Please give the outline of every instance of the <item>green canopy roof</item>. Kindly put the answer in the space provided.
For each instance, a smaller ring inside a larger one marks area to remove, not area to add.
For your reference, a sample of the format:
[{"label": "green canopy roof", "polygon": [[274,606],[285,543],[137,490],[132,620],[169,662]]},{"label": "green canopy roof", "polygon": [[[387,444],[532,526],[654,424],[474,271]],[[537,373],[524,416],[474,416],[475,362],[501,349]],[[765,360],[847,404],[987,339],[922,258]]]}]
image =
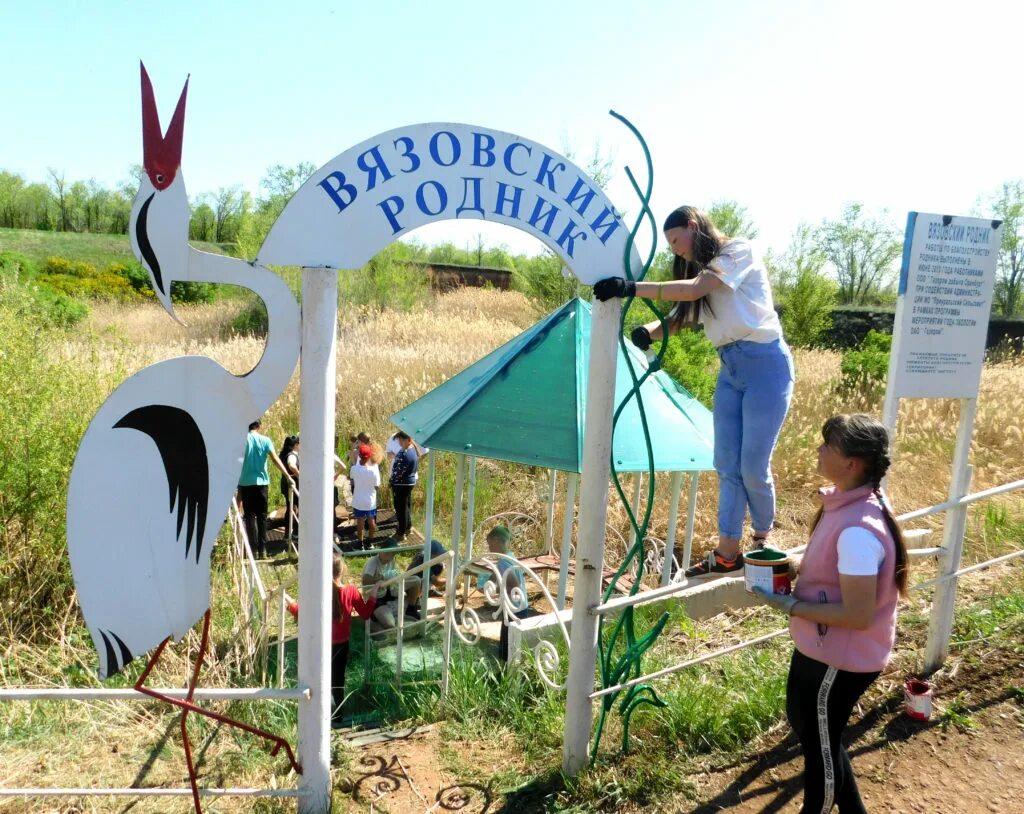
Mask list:
[{"label": "green canopy roof", "polygon": [[[518,336],[393,415],[392,421],[426,447],[577,473],[581,471],[591,322],[590,304],[576,297]],[[713,426],[711,413],[667,374],[658,370],[641,388],[657,471],[698,471],[712,469]],[[614,432],[613,452],[616,469],[621,472],[647,470],[648,462],[639,411],[634,398],[620,416]],[[630,375],[620,348],[616,378],[616,406],[630,390]],[[638,377],[648,368],[644,354],[626,343]]]}]

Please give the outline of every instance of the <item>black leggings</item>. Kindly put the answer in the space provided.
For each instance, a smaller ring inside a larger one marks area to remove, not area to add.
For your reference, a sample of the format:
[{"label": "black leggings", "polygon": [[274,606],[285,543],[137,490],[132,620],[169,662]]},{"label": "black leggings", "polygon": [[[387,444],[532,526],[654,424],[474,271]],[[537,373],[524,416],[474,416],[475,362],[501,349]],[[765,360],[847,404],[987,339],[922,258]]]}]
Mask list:
[{"label": "black leggings", "polygon": [[787,716],[802,746],[805,770],[802,814],[828,814],[836,804],[842,814],[867,814],[859,793],[849,757],[841,738],[857,700],[880,673],[859,673],[842,671],[810,658],[795,649],[791,662],[787,685]]}]

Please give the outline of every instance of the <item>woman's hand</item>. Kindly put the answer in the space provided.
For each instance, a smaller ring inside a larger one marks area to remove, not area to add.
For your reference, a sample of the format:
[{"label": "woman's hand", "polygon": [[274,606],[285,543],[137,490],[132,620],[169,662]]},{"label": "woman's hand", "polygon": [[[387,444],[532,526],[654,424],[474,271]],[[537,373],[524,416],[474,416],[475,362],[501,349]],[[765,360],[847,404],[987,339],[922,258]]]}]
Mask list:
[{"label": "woman's hand", "polygon": [[777,610],[784,612],[787,616],[791,616],[793,608],[799,601],[796,597],[791,594],[779,594],[771,593],[759,587],[754,587],[753,592],[762,602]]},{"label": "woman's hand", "polygon": [[652,338],[650,332],[645,325],[635,327],[631,333],[631,341],[640,351],[647,351],[650,347],[652,343]]},{"label": "woman's hand", "polygon": [[636,292],[636,282],[617,277],[610,277],[601,280],[594,284],[593,289],[594,295],[599,301],[604,302],[612,298],[621,298],[634,296]]}]

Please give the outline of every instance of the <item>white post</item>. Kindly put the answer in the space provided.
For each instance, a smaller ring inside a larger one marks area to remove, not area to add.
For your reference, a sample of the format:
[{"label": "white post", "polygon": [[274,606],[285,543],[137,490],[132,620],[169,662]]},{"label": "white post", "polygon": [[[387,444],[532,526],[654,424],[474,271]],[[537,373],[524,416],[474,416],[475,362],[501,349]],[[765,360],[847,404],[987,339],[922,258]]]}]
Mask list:
[{"label": "white post", "polygon": [[435,455],[431,453],[428,457],[427,484],[425,499],[426,504],[425,507],[424,536],[429,540],[433,537],[434,513],[435,487]]},{"label": "white post", "polygon": [[[428,454],[427,484],[425,499],[425,509],[424,532],[425,541],[423,554],[424,562],[431,558],[430,552],[433,535],[434,506],[435,492],[435,454]],[[429,572],[426,572],[424,579],[420,602],[421,618],[425,620],[427,614],[429,595]],[[450,570],[446,578],[451,579]]]},{"label": "white post", "polygon": [[284,663],[285,659],[285,647],[284,636],[286,605],[285,593],[283,589],[279,592],[278,623],[277,664],[277,687],[284,688],[285,667]]},{"label": "white post", "polygon": [[442,619],[442,669],[441,692],[442,698],[446,698],[449,686],[449,671],[451,655],[452,633],[452,625],[454,621],[454,592],[455,588],[453,579],[455,558],[452,552],[447,553],[446,566],[449,577],[446,581],[444,613]]},{"label": "white post", "polygon": [[[455,493],[453,503],[453,522],[451,543],[455,558],[454,574],[463,562],[460,550],[462,534],[463,504],[463,497],[465,485],[466,463],[466,456],[456,453],[456,474]],[[464,589],[463,596],[464,602],[468,594],[468,576],[464,582]]]},{"label": "white post", "polygon": [[475,456],[470,456],[468,460],[468,490],[466,512],[466,522],[465,545],[464,550],[465,554],[463,562],[469,561],[473,556],[474,515],[475,507],[476,467],[477,460]]},{"label": "white post", "polygon": [[[639,525],[641,500],[643,485],[643,472],[636,472],[634,475],[634,486],[631,506],[634,517]],[[627,551],[632,548],[636,541],[636,533],[631,524],[627,546]]]},{"label": "white post", "polygon": [[679,471],[672,474],[670,489],[671,494],[667,529],[665,541],[663,568],[660,583],[662,587],[671,584],[675,542],[678,522],[678,511],[682,486],[683,472]]},{"label": "white post", "polygon": [[287,497],[287,505],[288,523],[286,529],[286,543],[291,540],[293,535],[294,513],[294,494],[289,485]]},{"label": "white post", "polygon": [[553,544],[554,521],[557,479],[557,470],[550,470],[548,494],[547,522],[545,532],[545,543],[544,554],[551,555],[554,553]]},{"label": "white post", "polygon": [[396,665],[395,670],[397,687],[401,688],[402,680],[402,665],[405,615],[406,602],[405,581],[404,576],[398,583],[398,605],[396,613]]},{"label": "white post", "polygon": [[303,543],[298,568],[299,591],[303,610],[299,619],[298,674],[299,685],[310,689],[310,698],[299,702],[298,735],[298,759],[304,769],[299,785],[298,814],[321,814],[328,811],[331,787],[329,758],[330,680],[330,603],[329,589],[333,536],[333,445],[335,428],[336,338],[338,288],[337,273],[334,269],[306,268],[302,274],[302,329],[300,406],[303,449]]},{"label": "white post", "polygon": [[453,502],[453,521],[451,541],[452,549],[455,554],[455,570],[459,568],[461,564],[460,548],[461,538],[462,508],[465,470],[464,468],[465,456],[456,453],[456,473],[455,492]]},{"label": "white post", "polygon": [[566,493],[563,523],[557,603],[558,610],[564,609],[566,599],[572,530],[575,513],[576,494],[579,475],[574,472],[569,472],[567,478]]},{"label": "white post", "polygon": [[[929,630],[926,648],[924,671],[927,675],[942,666],[948,654],[949,642],[952,630],[958,579],[952,578],[939,583],[936,587],[929,624]],[[950,500],[957,499],[969,493],[972,471],[969,461],[969,456],[977,403],[975,398],[961,399],[960,420],[953,462],[953,470],[949,493]],[[938,576],[942,578],[959,570],[964,540],[967,506],[959,506],[946,511],[942,546],[943,552],[938,558]]]},{"label": "white post", "polygon": [[621,301],[616,298],[605,302],[593,301],[580,506],[580,520],[577,542],[576,566],[562,767],[565,774],[574,776],[587,765],[593,712],[590,694],[593,690],[597,653],[598,618],[587,610],[599,602],[601,594],[609,480],[616,369]]},{"label": "white post", "polygon": [[699,472],[695,471],[690,473],[690,489],[688,498],[687,523],[683,555],[681,561],[682,568],[684,572],[690,566],[692,553],[692,544],[694,533],[694,528],[696,508],[698,493],[698,486]]}]

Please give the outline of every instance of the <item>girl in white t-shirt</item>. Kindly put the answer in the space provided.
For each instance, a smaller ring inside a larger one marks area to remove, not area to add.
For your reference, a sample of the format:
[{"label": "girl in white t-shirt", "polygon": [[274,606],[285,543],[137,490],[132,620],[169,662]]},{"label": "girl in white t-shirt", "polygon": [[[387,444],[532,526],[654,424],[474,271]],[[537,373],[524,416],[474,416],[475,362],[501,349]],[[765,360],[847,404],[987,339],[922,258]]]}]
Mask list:
[{"label": "girl in white t-shirt", "polygon": [[[634,282],[618,278],[601,279],[593,288],[597,300],[633,296],[676,303],[666,318],[670,333],[701,323],[709,340],[716,346],[721,363],[714,399],[714,463],[719,479],[718,548],[685,572],[688,580],[741,573],[744,561],[739,555],[744,519],[749,508],[754,534],[754,548],[763,547],[774,524],[775,492],[770,467],[771,456],[791,400],[794,374],[791,354],[783,338],[764,264],[747,239],[725,237],[702,210],[683,205],[669,215],[662,229],[675,258],[672,281],[663,283]],[[660,322],[651,322],[632,331],[632,342],[644,351],[663,336]]]},{"label": "girl in white t-shirt", "polygon": [[[349,469],[352,486],[352,504],[353,514],[356,521],[356,533],[359,548],[372,548],[376,528],[377,500],[377,490],[381,484],[381,477],[378,465],[371,461],[372,449],[368,444],[361,444],[357,451],[358,463]],[[370,537],[364,542],[364,526],[368,527]]]}]

